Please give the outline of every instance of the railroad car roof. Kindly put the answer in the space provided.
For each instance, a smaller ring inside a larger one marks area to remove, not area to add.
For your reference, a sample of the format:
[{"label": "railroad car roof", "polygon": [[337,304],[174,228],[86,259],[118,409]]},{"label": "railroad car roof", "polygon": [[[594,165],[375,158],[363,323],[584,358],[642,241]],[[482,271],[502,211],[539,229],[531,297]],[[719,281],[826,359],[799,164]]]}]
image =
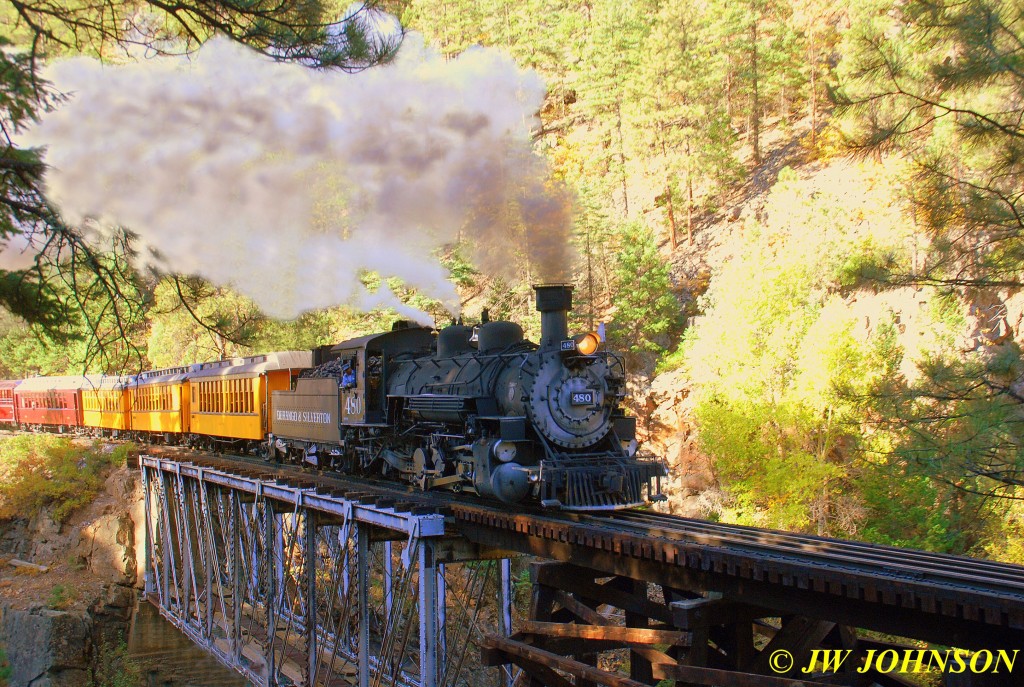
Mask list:
[{"label": "railroad car roof", "polygon": [[34,391],[73,391],[85,388],[98,388],[102,380],[102,375],[92,375],[80,376],[64,376],[34,377],[23,380],[16,388],[17,392]]},{"label": "railroad car roof", "polygon": [[264,372],[285,369],[303,369],[312,367],[312,351],[283,351],[199,364],[196,369],[186,374],[188,379],[217,376],[242,375],[257,375]]},{"label": "railroad car roof", "polygon": [[96,390],[124,389],[134,381],[134,377],[112,376],[104,375],[99,378],[98,383],[94,386],[83,386],[83,391]]},{"label": "railroad car roof", "polygon": [[8,389],[13,388],[20,384],[22,380],[0,380],[0,389]]},{"label": "railroad car roof", "polygon": [[143,372],[138,375],[130,386],[135,386],[139,387],[143,386],[160,384],[179,383],[187,380],[191,372],[200,368],[200,365],[197,365],[168,368]]},{"label": "railroad car roof", "polygon": [[395,346],[404,347],[429,347],[433,340],[433,334],[431,329],[426,327],[412,327],[381,333],[373,334],[344,341],[332,347],[332,353],[338,353],[345,350],[379,347],[383,347],[386,343],[391,347]]}]

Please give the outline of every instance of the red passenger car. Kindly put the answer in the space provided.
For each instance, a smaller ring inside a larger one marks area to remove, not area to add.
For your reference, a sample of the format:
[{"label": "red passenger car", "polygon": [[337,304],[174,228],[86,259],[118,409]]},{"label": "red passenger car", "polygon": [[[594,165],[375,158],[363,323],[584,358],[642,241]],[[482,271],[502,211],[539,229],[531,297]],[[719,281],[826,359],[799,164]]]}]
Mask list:
[{"label": "red passenger car", "polygon": [[14,425],[16,421],[13,392],[20,380],[0,380],[0,425]]},{"label": "red passenger car", "polygon": [[69,428],[77,428],[82,426],[82,401],[81,391],[84,386],[95,386],[100,382],[98,377],[68,376],[64,377],[39,377],[23,380],[14,390],[15,410],[18,422],[23,425],[47,427],[62,431]]}]

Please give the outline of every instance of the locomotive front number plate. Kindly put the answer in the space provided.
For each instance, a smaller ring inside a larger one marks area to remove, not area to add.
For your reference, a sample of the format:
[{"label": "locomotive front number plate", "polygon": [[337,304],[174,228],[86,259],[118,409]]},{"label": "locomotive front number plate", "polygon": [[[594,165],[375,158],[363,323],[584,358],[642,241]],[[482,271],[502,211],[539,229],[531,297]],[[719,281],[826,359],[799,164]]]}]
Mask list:
[{"label": "locomotive front number plate", "polygon": [[576,341],[572,339],[566,340],[561,340],[561,351],[566,352],[573,352],[577,350],[577,345]]},{"label": "locomotive front number plate", "polygon": [[575,406],[586,405],[592,405],[594,402],[594,392],[590,391],[585,392],[573,392],[571,395],[571,404]]}]

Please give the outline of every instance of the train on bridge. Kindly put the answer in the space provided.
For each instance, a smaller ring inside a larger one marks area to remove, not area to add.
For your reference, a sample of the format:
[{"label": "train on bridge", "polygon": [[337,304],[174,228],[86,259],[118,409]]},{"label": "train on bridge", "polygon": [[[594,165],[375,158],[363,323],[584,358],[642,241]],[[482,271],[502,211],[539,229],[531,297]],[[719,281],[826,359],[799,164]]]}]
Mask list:
[{"label": "train on bridge", "polygon": [[617,510],[661,500],[660,481],[667,471],[662,461],[638,455],[634,418],[624,413],[625,369],[622,357],[605,349],[596,333],[569,336],[567,315],[571,307],[572,286],[546,285],[534,287],[541,318],[540,343],[527,341],[519,324],[485,320],[475,327],[453,324],[438,331],[400,321],[392,330],[309,351],[276,352],[122,376],[41,377],[0,382],[0,424],[31,430],[86,433],[263,456],[267,460],[317,465],[320,469],[406,481],[426,490],[439,489],[470,493],[512,504],[534,500],[546,507],[579,511]]}]

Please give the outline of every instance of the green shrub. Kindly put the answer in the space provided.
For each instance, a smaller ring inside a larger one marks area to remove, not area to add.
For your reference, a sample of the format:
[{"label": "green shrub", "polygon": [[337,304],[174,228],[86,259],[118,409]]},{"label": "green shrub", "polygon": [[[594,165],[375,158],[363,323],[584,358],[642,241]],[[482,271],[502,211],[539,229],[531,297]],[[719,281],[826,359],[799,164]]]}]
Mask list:
[{"label": "green shrub", "polygon": [[71,606],[78,598],[78,592],[76,588],[70,585],[56,584],[52,589],[47,602],[47,607],[53,610],[64,610]]},{"label": "green shrub", "polygon": [[88,445],[65,437],[47,435],[19,435],[0,439],[0,519],[15,517],[31,517],[44,508],[50,508],[54,519],[62,523],[77,509],[91,502],[98,494],[111,467],[125,465],[127,457],[134,448],[129,443],[107,452],[99,441]]},{"label": "green shrub", "polygon": [[100,645],[97,659],[93,667],[93,674],[88,687],[136,687],[141,683],[142,673],[138,664],[128,656],[127,645],[122,641],[115,646],[105,643]]},{"label": "green shrub", "polygon": [[7,658],[4,647],[0,644],[0,687],[7,687],[9,679],[12,673],[12,668]]}]

